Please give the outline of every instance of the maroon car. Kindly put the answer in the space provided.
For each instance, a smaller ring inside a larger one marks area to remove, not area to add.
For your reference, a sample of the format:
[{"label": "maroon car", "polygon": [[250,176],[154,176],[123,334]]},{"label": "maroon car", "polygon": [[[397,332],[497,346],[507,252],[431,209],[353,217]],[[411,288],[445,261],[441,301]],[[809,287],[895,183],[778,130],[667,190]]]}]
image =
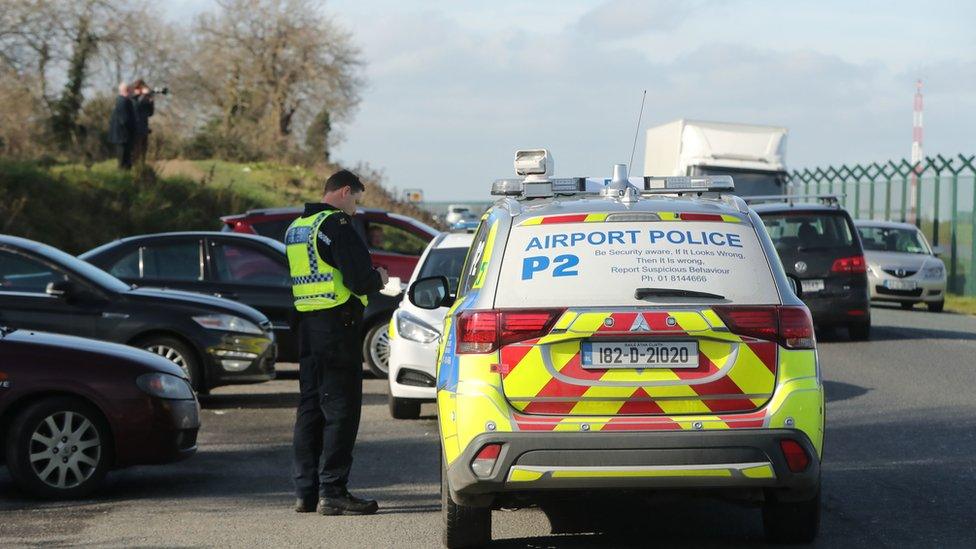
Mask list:
[{"label": "maroon car", "polygon": [[109,470],[133,465],[166,463],[187,458],[195,452],[199,420],[199,405],[182,369],[163,357],[128,346],[62,335],[0,328],[0,453],[15,483],[28,495],[45,498],[69,498],[87,495],[97,488]]},{"label": "maroon car", "polygon": [[[377,209],[363,208],[353,218],[353,226],[368,244],[374,266],[386,268],[390,275],[405,281],[409,280],[420,257],[429,242],[438,235],[439,231],[410,217]],[[225,230],[262,235],[283,242],[286,229],[303,212],[301,208],[253,209],[243,214],[225,216],[220,219],[225,225]]]}]

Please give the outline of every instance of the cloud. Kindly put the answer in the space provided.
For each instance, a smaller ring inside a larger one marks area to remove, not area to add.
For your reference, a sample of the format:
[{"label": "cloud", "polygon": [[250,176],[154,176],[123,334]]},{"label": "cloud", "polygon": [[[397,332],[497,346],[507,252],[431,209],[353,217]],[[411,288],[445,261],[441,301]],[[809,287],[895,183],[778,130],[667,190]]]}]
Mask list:
[{"label": "cloud", "polygon": [[607,37],[608,39],[633,37],[632,35],[676,28],[706,2],[699,0],[686,0],[679,2],[663,0],[609,0],[583,14],[576,25],[577,30],[590,35]]}]

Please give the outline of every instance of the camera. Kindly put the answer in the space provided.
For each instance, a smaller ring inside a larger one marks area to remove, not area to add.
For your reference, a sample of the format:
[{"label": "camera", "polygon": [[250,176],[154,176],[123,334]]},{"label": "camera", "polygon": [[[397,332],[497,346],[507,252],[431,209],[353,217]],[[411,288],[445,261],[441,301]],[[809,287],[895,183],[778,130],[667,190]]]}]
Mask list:
[{"label": "camera", "polygon": [[169,91],[169,88],[164,86],[165,87],[159,87],[153,88],[152,87],[151,92],[153,95],[157,94],[164,95],[168,95]]}]

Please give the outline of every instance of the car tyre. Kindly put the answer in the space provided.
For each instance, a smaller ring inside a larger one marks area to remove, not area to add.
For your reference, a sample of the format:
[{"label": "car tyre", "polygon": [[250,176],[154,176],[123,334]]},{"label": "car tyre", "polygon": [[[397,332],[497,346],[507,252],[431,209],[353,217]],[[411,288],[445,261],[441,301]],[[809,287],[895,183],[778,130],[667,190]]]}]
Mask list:
[{"label": "car tyre", "polygon": [[848,325],[848,331],[850,339],[854,341],[865,341],[870,339],[871,323],[870,322],[858,323],[853,323]]},{"label": "car tyre", "polygon": [[491,509],[487,507],[482,508],[460,505],[454,502],[450,494],[443,457],[443,449],[441,449],[441,500],[442,508],[441,513],[444,519],[443,544],[447,549],[485,547],[491,540]]},{"label": "car tyre", "polygon": [[936,302],[930,302],[926,304],[929,311],[932,312],[942,312],[944,309],[944,304],[945,304],[944,300]]},{"label": "car tyre", "polygon": [[363,339],[363,355],[369,369],[374,376],[378,378],[384,378],[388,377],[390,349],[390,344],[388,328],[391,317],[387,316],[373,323],[367,331]]},{"label": "car tyre", "polygon": [[13,481],[28,495],[45,499],[69,499],[87,496],[101,485],[113,461],[111,432],[100,411],[90,404],[78,398],[58,396],[43,399],[30,405],[15,417],[9,429],[6,444],[6,462]]},{"label": "car tyre", "polygon": [[192,388],[199,394],[209,394],[209,388],[204,379],[201,366],[194,351],[187,345],[181,341],[172,337],[164,336],[151,336],[137,342],[135,346],[164,357],[183,369],[189,379]]},{"label": "car tyre", "polygon": [[421,410],[421,401],[416,399],[399,398],[391,395],[388,398],[389,412],[394,419],[419,419]]},{"label": "car tyre", "polygon": [[767,498],[762,507],[763,526],[766,539],[771,542],[778,543],[810,543],[817,537],[819,530],[821,509],[820,492],[818,487],[816,495],[811,499],[803,501],[779,501],[773,496]]},{"label": "car tyre", "polygon": [[902,309],[909,310],[914,308],[915,303],[913,302],[901,302],[900,305]]}]

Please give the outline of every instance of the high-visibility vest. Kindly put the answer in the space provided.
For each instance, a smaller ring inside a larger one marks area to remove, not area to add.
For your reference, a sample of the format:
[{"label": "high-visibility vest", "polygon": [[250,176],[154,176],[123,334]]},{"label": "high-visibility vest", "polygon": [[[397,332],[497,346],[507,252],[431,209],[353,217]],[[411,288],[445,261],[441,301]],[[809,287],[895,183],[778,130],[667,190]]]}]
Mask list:
[{"label": "high-visibility vest", "polygon": [[316,243],[321,225],[330,216],[340,210],[327,210],[314,215],[299,218],[290,225],[286,233],[285,242],[290,271],[295,308],[301,312],[305,312],[333,308],[343,304],[352,296],[356,297],[366,306],[368,297],[355,295],[345,286],[341,272],[324,261],[318,253]]}]

